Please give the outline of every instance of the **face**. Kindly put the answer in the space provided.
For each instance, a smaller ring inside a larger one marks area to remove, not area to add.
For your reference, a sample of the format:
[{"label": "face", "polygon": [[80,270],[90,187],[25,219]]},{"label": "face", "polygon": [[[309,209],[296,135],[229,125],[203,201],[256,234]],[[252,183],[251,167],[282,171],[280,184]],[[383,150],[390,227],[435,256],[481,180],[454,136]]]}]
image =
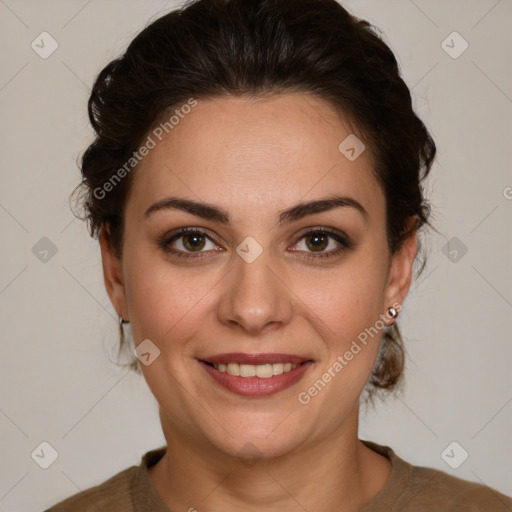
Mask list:
[{"label": "face", "polygon": [[135,172],[125,209],[125,227],[122,259],[115,258],[103,231],[101,241],[106,287],[115,308],[130,322],[136,346],[146,339],[149,365],[141,364],[145,379],[159,403],[164,428],[200,446],[234,456],[249,441],[265,456],[283,455],[305,444],[312,445],[357,425],[358,401],[376,360],[383,325],[394,321],[385,314],[388,307],[402,303],[407,292],[416,249],[414,236],[391,258],[386,239],[386,206],[383,192],[371,171],[369,147],[352,162],[337,148],[352,132],[329,104],[308,95],[290,93],[259,100],[229,97],[201,100],[144,158]]}]

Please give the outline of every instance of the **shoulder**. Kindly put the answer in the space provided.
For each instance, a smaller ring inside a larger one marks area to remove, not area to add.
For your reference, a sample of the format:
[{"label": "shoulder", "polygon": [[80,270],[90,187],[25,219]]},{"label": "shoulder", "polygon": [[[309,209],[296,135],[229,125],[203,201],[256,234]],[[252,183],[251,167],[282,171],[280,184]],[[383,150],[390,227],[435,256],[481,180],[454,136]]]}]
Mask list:
[{"label": "shoulder", "polygon": [[101,511],[116,512],[128,512],[139,510],[167,511],[167,509],[152,486],[148,474],[148,468],[157,462],[166,452],[166,447],[164,446],[145,453],[142,457],[139,466],[132,466],[119,472],[102,483],[71,496],[59,502],[43,512],[97,512]]},{"label": "shoulder", "polygon": [[103,510],[107,510],[110,512],[128,512],[132,510],[131,487],[131,483],[134,479],[138,469],[138,466],[132,466],[116,474],[107,480],[100,484],[66,498],[45,511],[46,512],[95,512]]},{"label": "shoulder", "polygon": [[390,479],[380,494],[363,511],[372,512],[384,509],[403,512],[465,512],[512,512],[512,499],[505,495],[483,484],[462,479],[436,469],[412,465],[396,455],[391,448],[367,441],[362,442],[369,447],[389,459],[392,465],[392,471]]},{"label": "shoulder", "polygon": [[462,479],[435,469],[411,465],[408,491],[403,497],[404,501],[410,501],[411,510],[423,505],[427,505],[439,512],[457,510],[468,512],[512,512],[512,499],[505,495],[483,484]]}]

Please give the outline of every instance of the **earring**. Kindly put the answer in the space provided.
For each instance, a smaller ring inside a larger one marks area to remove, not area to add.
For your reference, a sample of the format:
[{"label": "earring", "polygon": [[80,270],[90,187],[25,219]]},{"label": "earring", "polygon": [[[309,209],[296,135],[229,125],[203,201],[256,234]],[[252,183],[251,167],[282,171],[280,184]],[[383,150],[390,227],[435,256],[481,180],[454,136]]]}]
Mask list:
[{"label": "earring", "polygon": [[387,313],[393,318],[397,318],[398,314],[397,310],[393,307],[389,307],[391,308],[388,308]]}]

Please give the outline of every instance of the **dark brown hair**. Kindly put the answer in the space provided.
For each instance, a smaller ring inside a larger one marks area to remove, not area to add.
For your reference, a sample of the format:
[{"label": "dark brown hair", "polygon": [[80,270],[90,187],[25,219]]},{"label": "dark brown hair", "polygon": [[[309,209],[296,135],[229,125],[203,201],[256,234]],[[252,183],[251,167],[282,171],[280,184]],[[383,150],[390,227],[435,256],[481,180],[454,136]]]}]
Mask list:
[{"label": "dark brown hair", "polygon": [[[387,236],[391,255],[397,250],[411,232],[429,223],[430,207],[423,193],[422,182],[429,172],[436,153],[435,144],[424,124],[413,111],[410,92],[400,75],[396,58],[372,25],[351,15],[336,0],[195,0],[157,19],[138,34],[121,57],[109,63],[97,76],[88,104],[89,117],[97,136],[82,157],[81,168],[83,179],[77,190],[81,192],[80,201],[92,236],[97,236],[102,225],[107,228],[112,246],[121,258],[122,251],[124,207],[134,172],[128,173],[104,194],[104,185],[132,157],[151,129],[174,109],[190,100],[223,95],[259,96],[284,92],[301,92],[315,95],[328,102],[348,120],[370,151],[374,165],[373,170],[386,198]],[[367,387],[371,392],[394,389],[402,377],[404,364],[404,345],[396,323],[384,329],[378,359]],[[135,358],[131,367],[140,371]],[[121,349],[125,340],[121,329]]]}]

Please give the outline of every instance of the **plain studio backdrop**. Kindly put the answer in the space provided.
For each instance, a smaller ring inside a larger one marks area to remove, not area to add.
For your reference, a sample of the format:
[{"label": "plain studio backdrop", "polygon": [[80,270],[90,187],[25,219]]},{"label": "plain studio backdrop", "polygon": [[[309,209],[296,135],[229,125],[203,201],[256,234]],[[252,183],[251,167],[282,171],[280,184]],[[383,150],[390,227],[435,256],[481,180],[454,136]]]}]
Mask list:
[{"label": "plain studio backdrop", "polygon": [[[0,0],[0,27],[3,63],[0,73],[1,159],[0,219],[2,243],[0,274],[1,369],[0,376],[0,440],[1,446],[0,511],[35,512],[102,481],[132,464],[138,464],[144,451],[164,445],[156,404],[143,379],[111,363],[117,348],[118,332],[115,314],[104,288],[99,247],[69,209],[68,197],[80,179],[76,161],[93,137],[85,107],[93,80],[101,68],[118,55],[148,22],[180,4],[168,1],[101,0]],[[511,466],[512,396],[510,320],[512,316],[512,177],[510,159],[512,127],[511,0],[355,0],[342,2],[349,11],[377,25],[398,59],[405,81],[412,90],[415,109],[432,133],[438,147],[438,156],[427,185],[439,234],[427,232],[428,265],[414,283],[399,318],[408,352],[404,391],[362,415],[360,437],[393,447],[398,455],[415,464],[434,467],[463,478],[484,483],[512,496]],[[45,470],[36,454],[43,449],[56,460]]]}]

